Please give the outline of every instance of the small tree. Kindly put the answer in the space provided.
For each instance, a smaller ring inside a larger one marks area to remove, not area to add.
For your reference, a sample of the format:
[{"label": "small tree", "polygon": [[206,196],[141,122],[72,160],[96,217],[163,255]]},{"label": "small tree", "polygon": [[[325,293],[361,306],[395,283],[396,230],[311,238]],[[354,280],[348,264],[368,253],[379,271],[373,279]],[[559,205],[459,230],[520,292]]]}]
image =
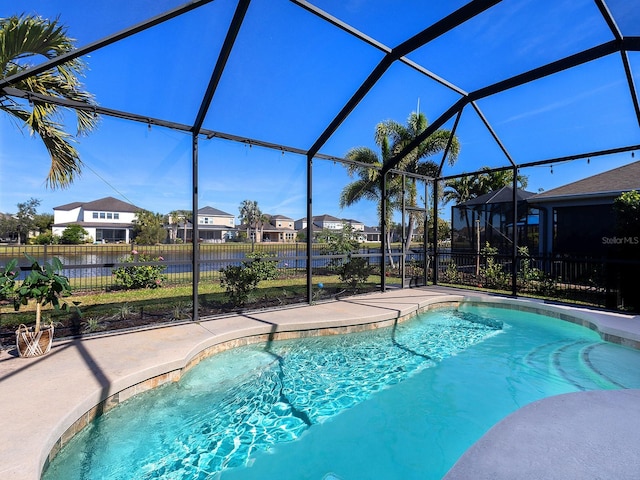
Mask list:
[{"label": "small tree", "polygon": [[34,226],[36,231],[40,234],[51,233],[54,220],[54,214],[45,213],[43,214],[36,214],[34,218]]},{"label": "small tree", "polygon": [[70,245],[77,245],[83,243],[88,232],[81,226],[77,224],[72,224],[65,228],[60,238],[60,243]]},{"label": "small tree", "polygon": [[152,212],[145,210],[136,211],[136,217],[134,221],[134,239],[137,244],[144,245],[154,245],[163,242],[167,236],[167,232],[164,227],[163,218],[162,214]]},{"label": "small tree", "polygon": [[[187,228],[189,221],[191,217],[191,211],[185,210],[172,210],[167,216],[167,223],[169,226],[169,235],[171,243],[179,243],[180,241],[187,242]],[[183,239],[178,239],[178,228],[182,222],[183,234]]]},{"label": "small tree", "polygon": [[346,283],[352,290],[356,291],[361,284],[365,283],[373,271],[366,258],[351,256],[359,249],[359,243],[356,239],[352,225],[344,221],[341,230],[322,230],[326,233],[327,239],[327,243],[324,249],[324,254],[334,256],[329,263],[331,267],[338,275],[342,282]]},{"label": "small tree", "polygon": [[37,212],[36,211],[41,202],[39,199],[31,198],[26,202],[21,203],[17,203],[18,211],[15,217],[16,219],[16,223],[18,242],[19,246],[22,242],[27,243],[28,238],[31,231],[35,230],[36,225],[35,220]]},{"label": "small tree", "polygon": [[[326,238],[326,244],[323,249],[323,253],[326,255],[343,255],[348,256],[358,250],[359,244],[354,235],[354,231],[351,224],[344,222],[341,230],[322,229],[323,237]],[[343,263],[343,258],[333,258],[330,262],[331,265],[338,266]]]},{"label": "small tree", "polygon": [[16,311],[23,305],[27,305],[30,300],[35,300],[36,304],[36,314],[35,333],[40,332],[41,314],[41,307],[51,304],[56,310],[60,309],[67,310],[70,306],[61,298],[69,295],[72,291],[67,277],[61,274],[63,267],[62,263],[56,256],[50,262],[40,265],[39,262],[27,254],[25,254],[26,258],[31,262],[31,269],[29,274],[16,290],[14,297],[14,307]]}]

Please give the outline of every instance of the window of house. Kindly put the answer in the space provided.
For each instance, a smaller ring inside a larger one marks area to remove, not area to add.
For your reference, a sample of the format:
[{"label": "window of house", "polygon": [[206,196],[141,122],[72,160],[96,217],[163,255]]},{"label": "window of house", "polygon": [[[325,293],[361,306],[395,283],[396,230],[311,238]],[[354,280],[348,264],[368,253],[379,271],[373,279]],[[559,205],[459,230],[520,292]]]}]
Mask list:
[{"label": "window of house", "polygon": [[107,219],[112,219],[113,215],[113,214],[109,212],[110,213],[105,214],[107,215]]},{"label": "window of house", "polygon": [[93,212],[92,214],[92,218],[97,219],[98,217],[98,212]]},{"label": "window of house", "polygon": [[114,213],[113,215],[113,219],[117,219],[115,220],[119,219],[119,213]]},{"label": "window of house", "polygon": [[100,212],[100,219],[105,219],[106,217],[106,216],[105,212]]}]

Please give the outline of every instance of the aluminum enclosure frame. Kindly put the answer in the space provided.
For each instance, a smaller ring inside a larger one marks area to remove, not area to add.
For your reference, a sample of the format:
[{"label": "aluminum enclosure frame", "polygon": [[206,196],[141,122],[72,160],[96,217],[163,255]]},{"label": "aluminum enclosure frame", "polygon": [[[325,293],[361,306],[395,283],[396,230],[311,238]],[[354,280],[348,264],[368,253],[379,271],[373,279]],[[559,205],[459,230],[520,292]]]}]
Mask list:
[{"label": "aluminum enclosure frame", "polygon": [[[159,126],[190,134],[192,138],[192,208],[195,213],[198,209],[198,144],[201,139],[219,138],[306,156],[307,168],[306,213],[307,217],[307,301],[312,302],[312,241],[313,159],[350,163],[345,159],[323,154],[319,151],[394,63],[399,62],[444,86],[460,97],[408,145],[381,167],[381,213],[386,210],[386,179],[388,173],[398,173],[397,166],[406,155],[455,116],[452,138],[466,106],[470,104],[505,156],[505,166],[491,169],[493,171],[512,170],[514,179],[514,215],[516,215],[515,189],[518,170],[526,167],[561,163],[584,158],[591,158],[640,149],[640,145],[630,145],[601,151],[580,153],[570,156],[544,159],[520,164],[509,153],[477,105],[477,101],[511,89],[613,54],[619,54],[637,123],[640,127],[640,106],[627,52],[640,52],[640,37],[623,35],[604,0],[593,0],[614,39],[596,46],[469,92],[438,76],[419,64],[408,59],[407,55],[499,4],[503,0],[473,0],[395,47],[388,47],[305,0],[290,0],[291,3],[352,36],[372,48],[382,52],[384,56],[307,150],[207,129],[203,126],[217,88],[250,5],[250,0],[239,0],[196,116],[192,125],[181,124],[168,119],[151,118],[142,114],[111,109],[97,105],[74,102],[21,90],[15,87],[16,83],[60,65],[70,60],[83,56],[208,4],[215,0],[195,0],[64,55],[46,61],[37,66],[0,80],[0,95],[59,105],[64,107],[92,111],[98,114]],[[444,175],[445,162],[451,142],[451,137],[435,178],[420,177],[433,185],[434,217],[434,258],[433,281],[437,284],[437,226],[438,182],[474,174]],[[197,222],[194,223],[192,268],[193,274],[193,320],[198,320],[198,247]],[[381,289],[385,290],[386,246],[386,231],[388,227],[381,217],[382,256]],[[513,249],[512,293],[516,296],[515,281],[515,262],[517,247],[514,228]]]}]

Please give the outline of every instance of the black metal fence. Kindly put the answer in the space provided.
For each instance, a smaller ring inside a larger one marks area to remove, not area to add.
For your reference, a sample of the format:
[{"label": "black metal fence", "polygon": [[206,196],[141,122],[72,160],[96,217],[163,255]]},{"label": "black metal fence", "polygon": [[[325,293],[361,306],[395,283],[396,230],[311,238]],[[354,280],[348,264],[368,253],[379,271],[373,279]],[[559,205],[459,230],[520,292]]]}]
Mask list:
[{"label": "black metal fence", "polygon": [[[637,272],[640,272],[640,259],[624,259],[577,257],[546,257],[517,255],[516,260],[516,295],[540,297],[575,303],[583,303],[612,310],[637,311],[640,307],[640,292],[637,286]],[[513,293],[513,256],[455,253],[439,254],[438,271],[439,283],[503,291]]]},{"label": "black metal fence", "polygon": [[[640,309],[640,290],[636,278],[640,268],[640,260],[575,257],[540,257],[517,255],[516,260],[516,294],[592,305],[613,310],[636,311]],[[17,258],[25,276],[31,263],[24,253],[42,262],[57,256],[64,265],[64,274],[69,277],[75,291],[104,291],[117,286],[113,273],[115,269],[125,266],[160,265],[164,267],[165,284],[190,284],[193,279],[192,244],[144,246],[119,244],[101,245],[55,246],[0,246],[0,267],[13,258]],[[438,254],[438,283],[513,293],[513,256],[445,252]],[[409,251],[404,261],[397,248],[387,258],[387,285],[419,286],[432,281],[435,262],[431,251],[425,259],[424,250],[419,248]],[[251,252],[250,244],[232,243],[199,245],[199,281],[218,281],[221,275],[220,271],[229,265],[239,265]],[[305,243],[275,244],[256,244],[255,250],[265,252],[276,261],[280,276],[289,278],[306,276],[307,256]],[[314,245],[311,258],[313,275],[331,275],[332,267],[345,256],[326,253],[326,245]],[[379,247],[364,247],[352,256],[366,258],[376,273],[381,273],[382,254]]]},{"label": "black metal fence", "polygon": [[[160,245],[148,246],[120,244],[107,244],[105,245],[63,245],[43,246],[29,245],[0,247],[0,266],[4,266],[13,258],[18,259],[22,279],[28,273],[31,263],[25,254],[41,262],[48,262],[54,257],[59,258],[64,266],[64,275],[68,277],[75,291],[92,291],[107,290],[118,285],[113,271],[121,267],[154,265],[165,267],[162,273],[166,278],[165,284],[177,285],[191,283],[193,279],[192,244]],[[198,268],[200,281],[215,281],[220,279],[220,271],[230,265],[240,265],[252,251],[251,245],[242,243],[199,244]],[[293,243],[281,244],[271,243],[269,244],[256,244],[255,251],[264,252],[272,259],[276,261],[279,275],[288,278],[306,275],[307,253],[305,243]],[[326,253],[326,246],[319,244],[313,248],[311,263],[313,274],[324,275],[330,273],[332,267],[338,259],[343,259],[345,255],[334,255]],[[380,249],[364,247],[358,250],[353,256],[367,258],[369,264],[379,267],[381,262]]]}]

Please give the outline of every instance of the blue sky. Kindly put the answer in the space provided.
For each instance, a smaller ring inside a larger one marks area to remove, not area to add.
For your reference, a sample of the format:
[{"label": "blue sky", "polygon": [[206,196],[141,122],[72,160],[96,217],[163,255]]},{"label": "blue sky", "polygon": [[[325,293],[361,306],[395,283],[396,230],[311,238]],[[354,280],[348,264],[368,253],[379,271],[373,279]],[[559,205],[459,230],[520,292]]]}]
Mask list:
[{"label": "blue sky", "polygon": [[[312,14],[285,0],[253,0],[203,127],[303,149],[310,147],[383,56],[380,52],[317,19]],[[70,189],[51,191],[44,186],[50,160],[42,144],[5,117],[0,117],[0,212],[15,212],[17,203],[33,197],[43,200],[39,212],[51,212],[54,206],[112,196],[159,213],[191,208],[191,136],[167,129],[102,117],[100,128],[77,144],[86,168]],[[521,163],[640,143],[640,135],[619,55],[613,55],[479,101],[478,105],[515,161]],[[218,0],[191,13],[91,54],[86,60],[89,67],[84,83],[102,106],[190,124],[194,119],[236,3],[231,0]],[[485,13],[410,54],[409,58],[468,92],[612,39],[592,0],[506,0]],[[215,139],[200,141],[199,202],[236,215],[241,200],[256,200],[264,213],[285,215],[297,219],[306,215],[306,164],[303,156]],[[417,107],[434,121],[460,96],[402,64],[394,64],[322,148],[321,152],[342,158],[351,146],[374,146],[374,125],[389,118],[403,123]],[[14,10],[5,2],[0,8],[0,16],[32,12],[48,18],[59,17],[80,47],[181,4],[179,0],[93,0],[22,0]],[[314,4],[391,48],[466,3],[459,0],[445,2],[362,0],[333,1],[317,0]],[[338,208],[339,193],[350,180],[341,164],[316,159],[313,174],[313,214],[329,214],[377,225],[376,206],[365,201],[344,210]],[[506,159],[470,105],[465,109],[457,133],[462,149],[456,165],[444,171],[448,175],[508,164]],[[528,190],[550,189],[633,161],[629,153],[556,165],[522,170],[529,178]],[[640,35],[640,8],[616,0],[608,3],[625,35]],[[640,53],[629,52],[635,83],[640,86]]]}]

